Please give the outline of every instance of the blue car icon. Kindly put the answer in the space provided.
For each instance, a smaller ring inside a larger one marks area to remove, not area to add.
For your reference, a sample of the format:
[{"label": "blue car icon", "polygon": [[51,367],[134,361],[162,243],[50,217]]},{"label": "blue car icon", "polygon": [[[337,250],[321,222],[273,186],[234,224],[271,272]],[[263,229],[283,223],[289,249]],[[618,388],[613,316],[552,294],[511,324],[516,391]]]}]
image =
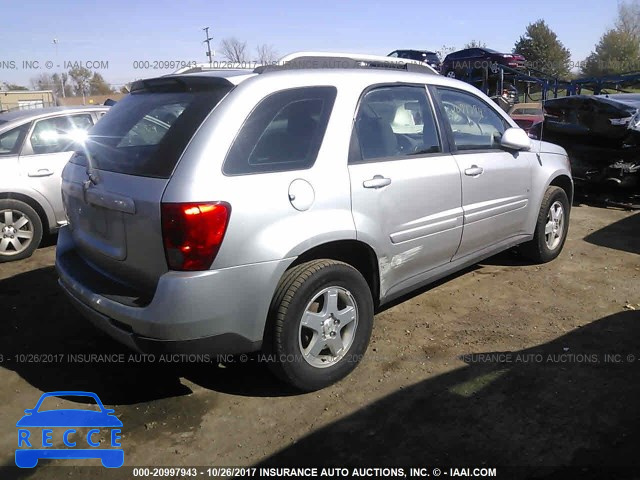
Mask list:
[{"label": "blue car icon", "polygon": [[[114,409],[106,409],[97,395],[91,392],[73,391],[59,391],[46,393],[42,395],[34,408],[25,410],[25,415],[15,424],[19,428],[18,435],[18,448],[15,452],[15,461],[17,466],[23,468],[32,468],[36,466],[39,459],[100,459],[104,467],[111,468],[117,468],[122,466],[124,462],[124,453],[119,442],[122,423],[114,414]],[[66,409],[38,411],[46,397],[80,396],[93,398],[101,411],[81,409]],[[86,428],[91,427],[86,436],[87,448],[75,448],[80,439],[72,442],[69,437],[76,432],[75,428]],[[96,448],[102,446],[93,437],[100,434],[100,430],[93,427],[110,428],[110,448]],[[64,428],[63,441],[68,448],[52,448],[51,440],[53,432],[52,428]],[[41,437],[37,435],[31,436],[31,428],[43,428]]]}]

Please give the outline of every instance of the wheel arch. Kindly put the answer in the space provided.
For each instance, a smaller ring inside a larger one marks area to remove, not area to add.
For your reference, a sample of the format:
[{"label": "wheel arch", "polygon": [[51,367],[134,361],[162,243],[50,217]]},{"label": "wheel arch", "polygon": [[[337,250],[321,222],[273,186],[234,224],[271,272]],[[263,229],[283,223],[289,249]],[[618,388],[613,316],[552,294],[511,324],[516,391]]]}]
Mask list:
[{"label": "wheel arch", "polygon": [[527,221],[527,233],[533,234],[545,192],[549,187],[554,186],[563,189],[567,195],[569,202],[569,208],[572,205],[574,192],[574,185],[569,172],[566,168],[559,168],[556,166],[547,173],[543,170],[538,171],[533,177],[532,188],[531,209]]},{"label": "wheel arch", "polygon": [[361,273],[367,282],[371,292],[375,307],[379,306],[380,292],[380,277],[377,256],[372,247],[362,241],[350,239],[344,239],[323,243],[310,248],[298,256],[294,262],[289,266],[289,269],[299,264],[318,259],[330,259],[343,262],[350,265]]},{"label": "wheel arch", "polygon": [[556,186],[562,188],[566,193],[569,200],[569,204],[571,205],[573,201],[574,187],[573,183],[571,179],[568,175],[564,174],[559,174],[551,180],[547,186],[547,188],[550,186]]},{"label": "wheel arch", "polygon": [[45,206],[42,205],[39,201],[28,195],[15,192],[0,192],[0,200],[6,200],[6,199],[22,201],[32,207],[38,215],[41,221],[44,231],[51,234],[55,228],[55,222],[51,223],[50,218]]}]

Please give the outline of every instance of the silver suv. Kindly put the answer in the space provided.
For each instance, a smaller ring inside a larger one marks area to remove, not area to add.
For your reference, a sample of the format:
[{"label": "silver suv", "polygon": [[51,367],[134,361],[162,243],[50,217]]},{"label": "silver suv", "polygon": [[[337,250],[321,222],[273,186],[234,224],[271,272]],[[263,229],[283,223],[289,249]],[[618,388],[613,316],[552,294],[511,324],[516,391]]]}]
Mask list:
[{"label": "silver suv", "polygon": [[85,135],[87,131],[110,107],[97,106],[93,107],[55,107],[43,109],[21,110],[0,114],[0,263],[29,257],[36,250],[44,233],[53,233],[66,222],[60,191],[62,170],[72,154],[74,141]]},{"label": "silver suv", "polygon": [[57,267],[63,289],[90,321],[133,349],[148,351],[241,353],[262,349],[274,372],[301,390],[321,389],[349,374],[367,350],[375,309],[408,292],[515,245],[536,262],[550,261],[560,253],[566,238],[573,187],[567,155],[561,147],[531,140],[507,115],[471,85],[435,74],[431,68],[406,62],[400,67],[380,61],[301,54],[283,65],[260,68],[251,73],[227,71],[191,73],[137,81],[129,94],[93,129],[83,151],[77,151],[63,172],[63,199],[70,223],[58,234]]}]

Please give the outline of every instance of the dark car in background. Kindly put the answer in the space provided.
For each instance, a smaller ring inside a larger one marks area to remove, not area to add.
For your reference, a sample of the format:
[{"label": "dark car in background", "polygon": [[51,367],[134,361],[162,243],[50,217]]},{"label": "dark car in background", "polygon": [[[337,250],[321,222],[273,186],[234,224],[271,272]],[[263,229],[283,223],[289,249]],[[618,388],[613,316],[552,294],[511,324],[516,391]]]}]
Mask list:
[{"label": "dark car in background", "polygon": [[487,48],[469,48],[454,52],[446,56],[442,63],[441,72],[445,75],[454,78],[462,78],[469,70],[473,73],[489,68],[490,73],[497,73],[496,65],[502,65],[507,67],[520,69],[525,67],[525,57],[519,54],[511,53],[503,53]]},{"label": "dark car in background", "polygon": [[395,50],[386,56],[398,58],[403,58],[425,62],[439,72],[441,67],[441,62],[439,56],[434,52],[426,50]]},{"label": "dark car in background", "polygon": [[577,95],[547,100],[544,104],[544,121],[533,125],[528,133],[530,137],[557,144],[565,148],[569,156],[576,185],[580,185],[583,192],[598,191],[623,197],[626,201],[631,200],[633,205],[640,203],[640,94],[612,94],[610,95]]}]

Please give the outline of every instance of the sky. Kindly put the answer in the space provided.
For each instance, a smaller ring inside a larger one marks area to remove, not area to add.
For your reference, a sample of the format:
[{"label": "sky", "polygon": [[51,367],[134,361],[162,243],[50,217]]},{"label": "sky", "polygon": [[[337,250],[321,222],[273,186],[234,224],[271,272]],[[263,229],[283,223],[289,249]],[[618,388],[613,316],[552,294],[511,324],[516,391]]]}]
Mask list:
[{"label": "sky", "polygon": [[108,82],[117,87],[139,78],[151,77],[167,73],[172,70],[153,68],[156,61],[207,62],[204,27],[209,26],[216,60],[223,60],[218,50],[222,38],[235,37],[246,42],[252,58],[257,44],[270,44],[281,55],[303,50],[356,52],[385,55],[396,49],[408,48],[439,50],[444,44],[459,49],[472,39],[480,40],[495,50],[510,52],[528,24],[542,17],[571,52],[573,62],[584,60],[607,29],[613,26],[617,12],[617,0],[542,0],[519,2],[485,0],[425,1],[395,1],[325,0],[312,2],[303,0],[254,0],[227,2],[199,0],[111,0],[94,5],[90,2],[65,0],[0,0],[0,81],[30,86],[30,79],[40,74],[68,70],[65,66],[78,64],[94,66]]}]

